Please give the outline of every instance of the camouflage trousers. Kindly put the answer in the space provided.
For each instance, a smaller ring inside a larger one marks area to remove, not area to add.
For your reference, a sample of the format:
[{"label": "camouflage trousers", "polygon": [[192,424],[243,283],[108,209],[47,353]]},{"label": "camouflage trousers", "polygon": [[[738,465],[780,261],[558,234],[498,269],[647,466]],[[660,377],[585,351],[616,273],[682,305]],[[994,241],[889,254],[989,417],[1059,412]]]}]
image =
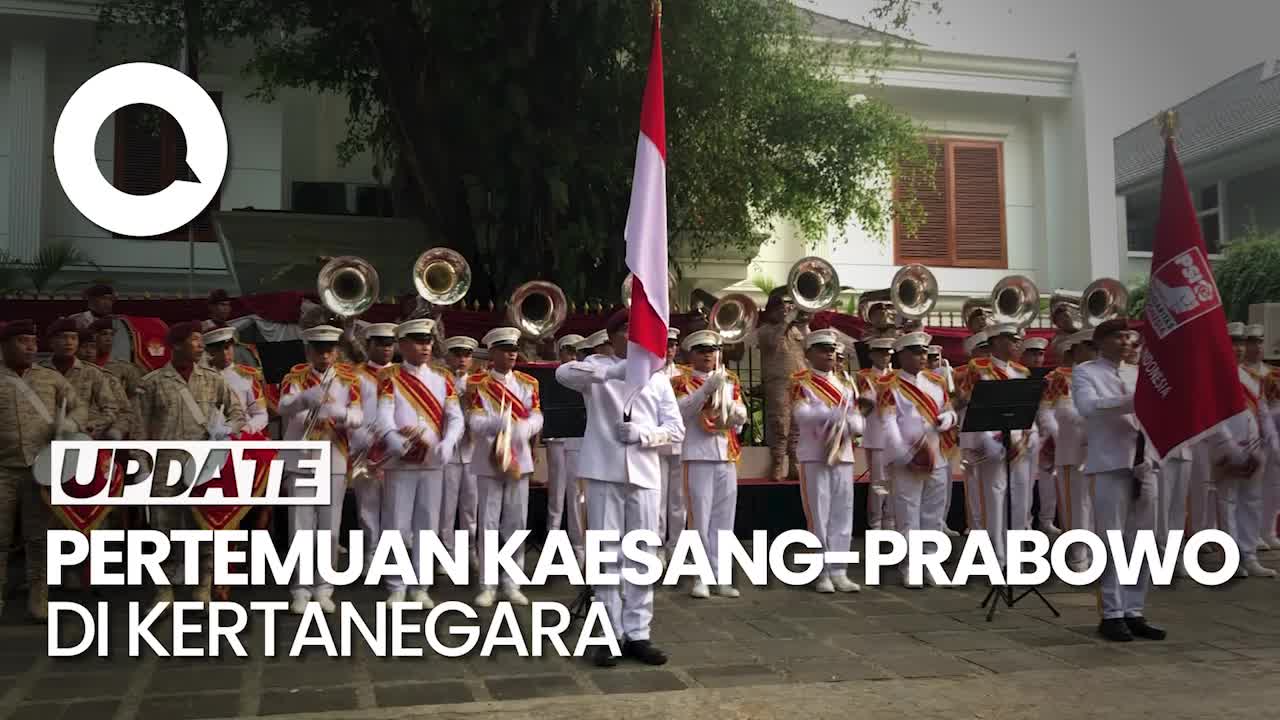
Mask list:
[{"label": "camouflage trousers", "polygon": [[46,578],[47,532],[53,522],[52,515],[41,494],[30,468],[0,467],[0,593],[7,587],[9,555],[14,543],[17,520],[21,512],[21,529],[25,544],[26,572],[29,584],[33,587],[43,583]]},{"label": "camouflage trousers", "polygon": [[765,441],[770,450],[771,468],[770,472],[773,479],[784,479],[791,473],[798,472],[799,464],[796,458],[797,433],[791,432],[791,405],[789,395],[790,383],[787,379],[764,382],[765,396]]}]

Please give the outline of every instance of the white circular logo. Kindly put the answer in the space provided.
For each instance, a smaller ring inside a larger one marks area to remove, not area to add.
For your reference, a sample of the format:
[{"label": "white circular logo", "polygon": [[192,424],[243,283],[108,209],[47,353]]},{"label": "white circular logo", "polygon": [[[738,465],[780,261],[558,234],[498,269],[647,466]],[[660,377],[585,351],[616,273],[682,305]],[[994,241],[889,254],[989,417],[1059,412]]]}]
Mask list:
[{"label": "white circular logo", "polygon": [[[204,89],[186,75],[170,67],[149,63],[132,63],[116,66],[97,74],[75,92],[62,111],[54,137],[55,171],[70,201],[88,220],[113,233],[136,237],[160,235],[179,229],[199,215],[211,202],[224,178],[228,155],[227,133],[216,105]],[[160,192],[141,196],[122,192],[105,180],[96,162],[95,143],[98,131],[109,116],[121,108],[138,103],[165,109],[178,122],[187,140],[187,161],[196,181],[177,180]]]}]

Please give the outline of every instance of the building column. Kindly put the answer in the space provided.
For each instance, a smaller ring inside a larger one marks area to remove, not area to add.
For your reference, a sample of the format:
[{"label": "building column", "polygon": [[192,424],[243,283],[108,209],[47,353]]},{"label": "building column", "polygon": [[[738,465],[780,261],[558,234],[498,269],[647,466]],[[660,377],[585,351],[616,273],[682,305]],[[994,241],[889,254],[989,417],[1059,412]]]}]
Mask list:
[{"label": "building column", "polygon": [[47,88],[47,52],[42,40],[18,40],[13,41],[10,62],[9,103],[10,143],[9,252],[25,261],[33,261],[39,251],[43,232],[44,186],[47,166],[46,157],[50,151],[46,142]]}]

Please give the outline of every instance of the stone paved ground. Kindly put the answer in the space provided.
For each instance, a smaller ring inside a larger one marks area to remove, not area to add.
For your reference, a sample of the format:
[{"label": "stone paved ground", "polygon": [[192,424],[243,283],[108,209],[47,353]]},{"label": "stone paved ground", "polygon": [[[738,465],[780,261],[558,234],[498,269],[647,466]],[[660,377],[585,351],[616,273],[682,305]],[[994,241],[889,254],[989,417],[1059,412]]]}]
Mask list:
[{"label": "stone paved ground", "polygon": [[[235,717],[319,713],[327,717],[462,717],[481,712],[515,717],[556,715],[589,718],[609,694],[610,719],[658,712],[678,717],[707,716],[697,708],[717,707],[717,717],[770,717],[794,711],[820,717],[872,706],[924,716],[999,718],[1030,717],[1115,717],[1107,708],[1140,706],[1158,695],[1167,704],[1161,717],[1201,717],[1204,701],[1229,697],[1231,713],[1247,709],[1249,717],[1266,717],[1278,701],[1274,672],[1280,665],[1280,580],[1252,579],[1210,589],[1185,582],[1149,595],[1149,617],[1171,631],[1166,643],[1105,644],[1096,636],[1095,593],[1065,586],[1042,588],[1061,613],[1057,619],[1032,596],[1013,609],[1001,608],[991,623],[978,607],[985,588],[909,590],[889,585],[850,595],[820,595],[802,587],[745,587],[741,599],[694,600],[683,590],[659,589],[654,637],[673,657],[668,665],[654,669],[627,662],[602,671],[577,658],[519,658],[512,652],[497,657],[380,659],[365,651],[352,658],[261,656],[250,639],[250,658],[128,658],[122,618],[113,619],[112,657],[47,658],[45,628],[23,622],[20,599],[13,596],[0,626],[0,718],[101,719]],[[570,601],[574,589],[561,585],[529,591],[532,600]],[[441,588],[433,597],[471,602],[470,590]],[[371,607],[381,594],[363,590],[342,595]],[[107,600],[146,599],[147,591],[111,591]],[[276,641],[290,638],[295,619],[283,619]],[[1056,705],[1038,708],[1037,687]],[[279,591],[255,594],[252,599],[283,599]],[[1272,566],[1280,565],[1280,552],[1261,555]]]}]

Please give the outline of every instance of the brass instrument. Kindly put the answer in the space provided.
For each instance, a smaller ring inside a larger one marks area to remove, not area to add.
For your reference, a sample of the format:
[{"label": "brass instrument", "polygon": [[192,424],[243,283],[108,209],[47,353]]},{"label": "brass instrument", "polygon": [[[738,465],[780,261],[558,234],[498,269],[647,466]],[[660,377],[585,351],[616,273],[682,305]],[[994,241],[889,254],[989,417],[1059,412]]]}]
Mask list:
[{"label": "brass instrument", "polygon": [[891,305],[893,309],[890,315],[890,324],[896,324],[901,320],[918,320],[923,318],[932,310],[938,299],[938,284],[933,274],[926,266],[919,264],[909,264],[899,269],[895,274],[889,288],[867,291],[859,294],[858,313],[863,322],[870,322],[870,312],[875,306],[885,304]]},{"label": "brass instrument", "polygon": [[501,406],[502,423],[495,439],[491,458],[494,466],[502,476],[512,480],[519,478],[520,474],[519,466],[511,440],[511,436],[513,429],[513,414],[505,398]]},{"label": "brass instrument", "polygon": [[844,288],[839,283],[838,275],[833,265],[824,259],[810,255],[795,262],[788,273],[787,287],[793,303],[800,312],[806,315],[811,315],[829,308],[837,302],[840,293]]},{"label": "brass instrument", "polygon": [[1127,315],[1129,293],[1123,284],[1112,278],[1099,278],[1088,285],[1083,292],[1080,305],[1083,325],[1090,328],[1096,327],[1106,321]]},{"label": "brass instrument", "polygon": [[470,266],[462,256],[454,250],[443,247],[437,247],[424,251],[415,262],[412,272],[412,277],[416,290],[421,298],[431,305],[450,306],[465,297],[471,285],[472,279]]},{"label": "brass instrument", "polygon": [[371,438],[369,444],[356,451],[350,458],[348,476],[351,483],[356,484],[380,480],[383,476],[381,469],[383,464],[391,457],[389,453],[386,453],[376,461],[371,458],[373,451],[391,431],[387,430]]},{"label": "brass instrument", "polygon": [[1040,314],[1040,291],[1030,279],[1020,275],[1011,275],[1003,278],[996,284],[991,293],[990,300],[994,321],[998,324],[1011,324],[1021,328],[1027,328]]},{"label": "brass instrument", "polygon": [[976,333],[993,324],[993,312],[990,300],[985,298],[970,298],[964,302],[961,312],[963,323],[970,333]]},{"label": "brass instrument", "polygon": [[[629,309],[631,307],[632,293],[632,289],[634,274],[629,272],[624,279],[620,287],[621,295],[621,300],[624,307]],[[669,307],[674,306],[677,281],[675,276],[668,271],[668,291]]]},{"label": "brass instrument", "polygon": [[1081,311],[1081,293],[1064,290],[1055,290],[1050,299],[1049,315],[1054,326],[1064,333],[1071,334],[1083,330],[1084,326]]},{"label": "brass instrument", "polygon": [[[752,298],[740,293],[730,293],[718,299],[708,313],[708,327],[720,336],[723,345],[731,345],[741,342],[754,331],[758,322],[759,310]],[[722,385],[711,398],[709,409],[719,428],[729,428],[729,414],[733,404],[733,384],[727,376],[727,369],[720,357],[716,371],[722,375]]]},{"label": "brass instrument", "polygon": [[309,410],[304,422],[304,430],[301,440],[311,440],[313,433],[319,423],[319,416],[329,397],[329,392],[333,382],[337,375],[336,366],[330,366],[324,373],[321,394],[321,400],[316,406]]},{"label": "brass instrument", "polygon": [[566,321],[568,304],[564,293],[560,287],[550,282],[534,280],[523,284],[515,290],[507,306],[506,314],[509,323],[520,330],[523,336],[536,340],[542,340],[554,334]]},{"label": "brass instrument", "polygon": [[317,279],[317,292],[322,304],[337,320],[344,330],[340,345],[347,359],[352,362],[362,362],[366,356],[362,341],[355,337],[353,331],[355,318],[365,312],[377,301],[379,294],[379,276],[375,268],[364,259],[354,256],[340,256],[329,259],[319,272]]}]

